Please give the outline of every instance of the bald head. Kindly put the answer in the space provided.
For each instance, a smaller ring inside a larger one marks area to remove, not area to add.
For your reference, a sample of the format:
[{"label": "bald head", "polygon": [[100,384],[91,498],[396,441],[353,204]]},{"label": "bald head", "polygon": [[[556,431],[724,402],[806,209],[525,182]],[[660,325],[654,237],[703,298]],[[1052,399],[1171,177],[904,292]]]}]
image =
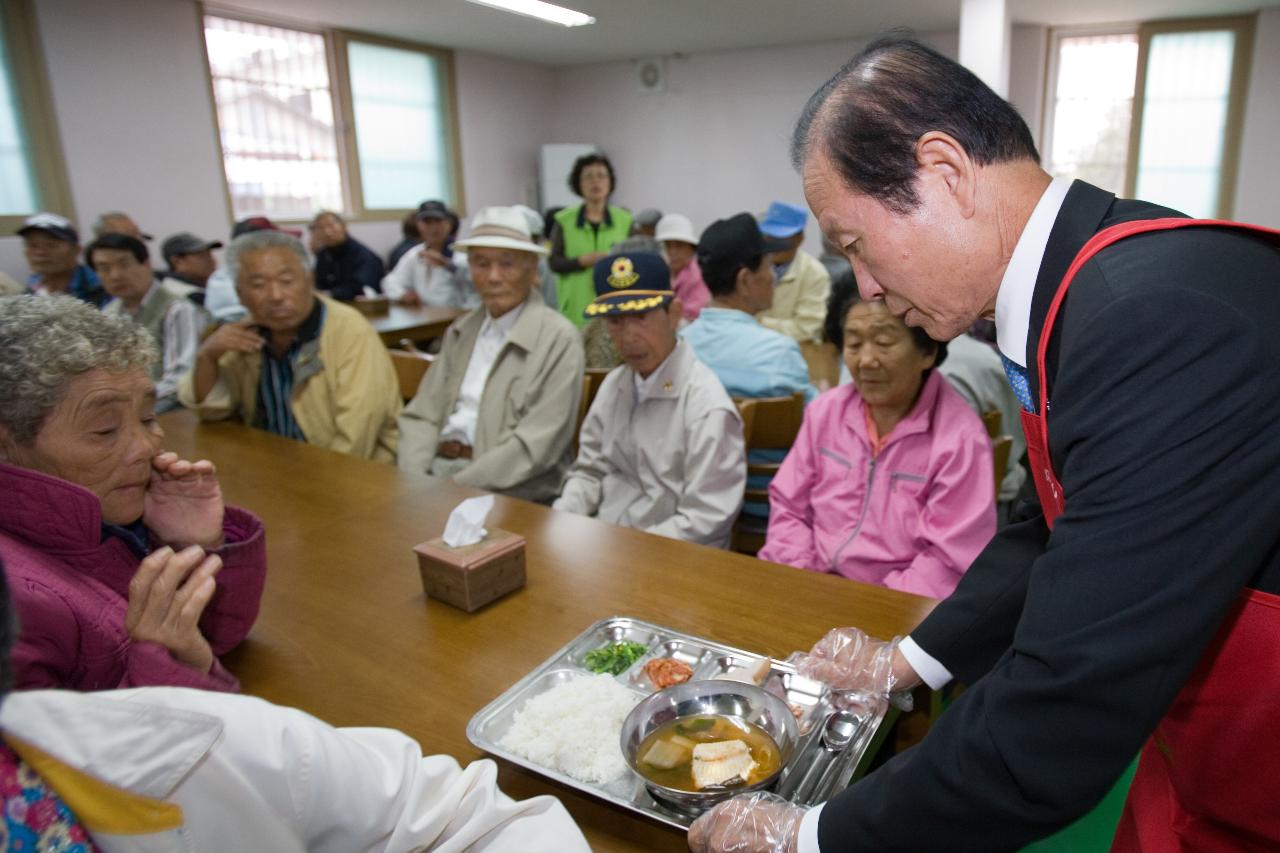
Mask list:
[{"label": "bald head", "polygon": [[978,166],[1023,159],[1038,163],[1039,156],[1029,129],[1015,109],[963,66],[918,42],[895,35],[872,41],[811,96],[799,119],[792,138],[792,161],[800,171],[812,153],[825,157],[850,189],[867,195],[897,213],[908,213],[919,205],[915,182],[919,165],[915,144],[928,131],[942,131],[956,140]]}]

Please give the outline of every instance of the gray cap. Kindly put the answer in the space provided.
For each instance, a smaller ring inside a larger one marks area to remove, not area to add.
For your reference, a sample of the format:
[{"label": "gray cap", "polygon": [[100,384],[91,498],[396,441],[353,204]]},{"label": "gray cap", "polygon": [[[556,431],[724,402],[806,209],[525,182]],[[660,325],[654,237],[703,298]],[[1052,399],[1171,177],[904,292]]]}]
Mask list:
[{"label": "gray cap", "polygon": [[223,247],[223,242],[204,240],[189,232],[180,232],[165,239],[162,245],[162,255],[166,261],[175,256],[195,253]]},{"label": "gray cap", "polygon": [[643,226],[656,226],[663,215],[660,210],[652,208],[648,208],[640,211],[633,217],[633,224]]}]

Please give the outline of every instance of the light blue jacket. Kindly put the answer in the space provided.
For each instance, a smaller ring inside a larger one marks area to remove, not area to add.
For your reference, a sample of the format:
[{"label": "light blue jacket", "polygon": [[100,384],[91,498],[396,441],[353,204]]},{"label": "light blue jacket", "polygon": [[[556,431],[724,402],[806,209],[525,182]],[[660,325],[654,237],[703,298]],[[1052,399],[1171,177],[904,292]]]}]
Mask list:
[{"label": "light blue jacket", "polygon": [[806,404],[816,396],[816,389],[811,385],[807,366],[796,340],[763,326],[752,315],[740,310],[706,306],[696,320],[683,329],[681,333],[699,359],[716,373],[730,396],[740,398],[787,396],[800,391],[804,392]]}]

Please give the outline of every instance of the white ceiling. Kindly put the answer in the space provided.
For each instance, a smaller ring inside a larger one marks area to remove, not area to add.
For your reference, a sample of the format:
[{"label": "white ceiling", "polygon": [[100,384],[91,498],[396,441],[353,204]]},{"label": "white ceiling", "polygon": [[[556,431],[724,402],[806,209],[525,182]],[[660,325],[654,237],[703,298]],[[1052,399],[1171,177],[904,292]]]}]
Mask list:
[{"label": "white ceiling", "polygon": [[[922,32],[958,28],[960,0],[702,0],[553,0],[596,17],[595,25],[568,29],[458,0],[228,0],[226,5],[213,1],[206,8],[236,10],[318,26],[345,28],[556,66],[718,50],[792,44],[869,36],[898,25]],[[1176,17],[1234,14],[1280,4],[1278,0],[1008,0],[1014,22],[1056,25],[1126,22]]]}]

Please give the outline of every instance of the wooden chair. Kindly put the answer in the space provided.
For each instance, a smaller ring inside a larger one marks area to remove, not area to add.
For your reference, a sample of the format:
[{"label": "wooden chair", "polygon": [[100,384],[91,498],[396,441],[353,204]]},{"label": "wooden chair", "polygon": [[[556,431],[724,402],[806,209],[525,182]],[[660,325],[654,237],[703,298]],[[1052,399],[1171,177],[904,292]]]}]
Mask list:
[{"label": "wooden chair", "polygon": [[584,417],[605,378],[612,368],[586,368],[584,374],[584,406],[582,411]]},{"label": "wooden chair", "polygon": [[986,411],[981,414],[981,418],[988,432],[990,438],[995,439],[1003,433],[1003,422],[1001,410],[996,409],[992,409]]},{"label": "wooden chair", "polygon": [[840,382],[840,353],[834,344],[825,342],[803,341],[799,345],[808,368],[810,380],[816,387],[835,388]]},{"label": "wooden chair", "polygon": [[1008,435],[1000,435],[992,439],[993,451],[993,462],[995,481],[995,486],[997,498],[1009,465],[1012,447],[1012,437]]},{"label": "wooden chair", "polygon": [[[794,442],[803,421],[804,393],[798,392],[788,397],[739,399],[735,401],[743,418],[745,447],[748,453],[753,450],[789,450]],[[734,525],[731,548],[741,553],[754,555],[763,547],[768,524],[764,519],[741,512]],[[764,476],[771,477],[777,473],[781,462],[755,463],[748,460],[747,477]],[[753,488],[749,483],[744,492],[744,501],[768,504],[768,488]]]},{"label": "wooden chair", "polygon": [[395,369],[401,395],[406,402],[412,399],[416,394],[424,376],[434,360],[435,356],[418,351],[387,350]]},{"label": "wooden chair", "polygon": [[574,434],[574,447],[576,452],[578,441],[577,437],[587,414],[604,379],[612,368],[586,368],[583,377],[583,386]]}]

